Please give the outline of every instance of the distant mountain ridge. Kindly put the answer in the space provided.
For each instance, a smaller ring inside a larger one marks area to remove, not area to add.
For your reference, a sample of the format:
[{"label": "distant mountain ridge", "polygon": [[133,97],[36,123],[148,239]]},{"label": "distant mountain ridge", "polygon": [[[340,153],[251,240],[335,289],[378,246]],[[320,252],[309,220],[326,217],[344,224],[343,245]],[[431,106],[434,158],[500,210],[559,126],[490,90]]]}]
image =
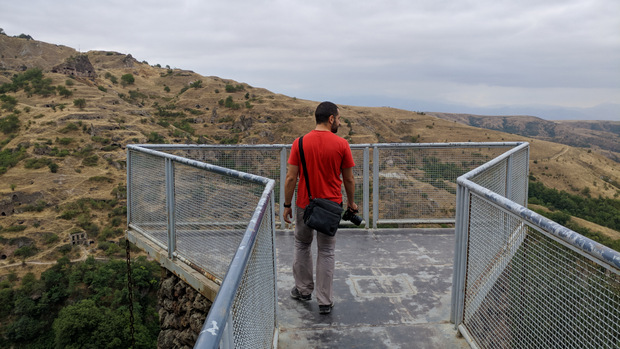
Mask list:
[{"label": "distant mountain ridge", "polygon": [[429,112],[429,114],[445,120],[453,121],[475,127],[504,132],[577,147],[598,149],[603,154],[616,162],[620,162],[620,121],[599,121],[595,120],[589,121],[578,120],[572,121],[551,121],[532,116],[491,116]]}]

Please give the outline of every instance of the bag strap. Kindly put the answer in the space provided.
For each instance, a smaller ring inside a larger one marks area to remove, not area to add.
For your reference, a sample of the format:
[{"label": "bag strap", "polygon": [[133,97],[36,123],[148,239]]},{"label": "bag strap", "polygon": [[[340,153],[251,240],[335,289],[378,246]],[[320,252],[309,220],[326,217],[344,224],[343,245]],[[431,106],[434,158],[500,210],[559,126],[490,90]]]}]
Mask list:
[{"label": "bag strap", "polygon": [[308,173],[304,154],[303,147],[303,137],[302,135],[299,139],[299,149],[303,171],[304,176],[307,190],[310,200],[312,200],[312,196],[310,190]]}]

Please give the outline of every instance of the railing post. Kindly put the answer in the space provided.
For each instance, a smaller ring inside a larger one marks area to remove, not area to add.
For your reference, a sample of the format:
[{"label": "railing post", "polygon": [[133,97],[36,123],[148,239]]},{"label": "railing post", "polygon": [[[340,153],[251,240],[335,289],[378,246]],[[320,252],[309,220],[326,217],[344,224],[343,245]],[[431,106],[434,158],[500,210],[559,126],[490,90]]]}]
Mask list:
[{"label": "railing post", "polygon": [[528,146],[524,151],[526,152],[525,159],[525,168],[526,166],[525,174],[525,178],[521,179],[525,182],[524,188],[525,186],[524,201],[524,202],[519,204],[525,207],[528,207],[529,189],[529,171],[530,147]]},{"label": "railing post", "polygon": [[451,311],[450,318],[456,329],[463,319],[463,315],[466,269],[467,265],[467,249],[469,229],[469,207],[470,197],[469,190],[458,183],[457,190],[457,200],[456,198],[457,207],[455,223],[455,252],[453,272]]},{"label": "railing post", "polygon": [[175,180],[174,169],[174,164],[171,159],[165,158],[165,175],[166,197],[167,231],[168,229],[168,257],[172,259],[176,250],[175,209],[175,193],[174,184]]},{"label": "railing post", "polygon": [[274,306],[274,312],[275,316],[274,318],[275,322],[274,327],[278,332],[278,321],[277,323],[278,315],[278,305],[277,296],[278,292],[277,279],[278,278],[277,271],[277,262],[276,229],[275,216],[273,213],[275,209],[275,199],[273,191],[272,192],[270,203],[270,208],[271,212],[270,219],[272,220],[271,224],[272,254],[273,269],[274,285],[274,293],[275,297]]},{"label": "railing post", "polygon": [[365,221],[365,228],[368,229],[369,227],[369,167],[369,148],[368,146],[364,148],[363,157],[363,217]]},{"label": "railing post", "polygon": [[512,174],[513,170],[513,162],[514,154],[511,154],[506,160],[506,168],[505,189],[505,197],[510,200],[513,201],[512,193],[513,189],[513,183],[512,178],[513,178]]},{"label": "railing post", "polygon": [[376,145],[373,148],[373,229],[377,229],[377,224],[379,209],[379,151]]},{"label": "railing post", "polygon": [[279,210],[280,228],[285,229],[286,222],[285,224],[283,213],[284,209],[285,197],[285,189],[284,191],[285,186],[287,167],[287,154],[286,147],[282,147],[280,154],[280,180],[279,203]]},{"label": "railing post", "polygon": [[127,155],[126,159],[127,173],[126,187],[127,217],[127,231],[129,228],[129,224],[132,223],[132,209],[133,205],[132,194],[131,187],[132,189],[132,174],[133,170],[132,165],[132,152],[130,148],[127,148]]}]

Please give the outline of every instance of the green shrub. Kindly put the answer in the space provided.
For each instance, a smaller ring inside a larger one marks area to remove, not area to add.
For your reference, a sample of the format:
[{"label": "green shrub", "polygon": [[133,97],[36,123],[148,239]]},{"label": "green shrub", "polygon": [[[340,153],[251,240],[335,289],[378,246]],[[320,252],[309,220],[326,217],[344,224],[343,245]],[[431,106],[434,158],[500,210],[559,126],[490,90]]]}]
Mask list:
[{"label": "green shrub", "polygon": [[184,120],[185,121],[179,122],[175,122],[173,125],[179,129],[180,129],[184,131],[193,135],[195,131],[188,122]]},{"label": "green shrub", "polygon": [[228,96],[225,101],[224,104],[225,107],[230,108],[234,110],[240,109],[240,104],[234,102],[234,101],[232,96]]},{"label": "green shrub", "polygon": [[80,99],[75,99],[73,102],[74,106],[78,107],[79,109],[83,109],[86,105],[86,100],[83,98],[78,98]]},{"label": "green shrub", "polygon": [[67,133],[73,131],[79,130],[79,128],[76,124],[72,123],[69,123],[63,128],[58,132],[65,133]]},{"label": "green shrub", "polygon": [[7,95],[0,95],[0,102],[3,102],[0,104],[0,108],[4,109],[8,111],[13,111],[15,107],[16,107],[18,103],[17,99],[11,96]]},{"label": "green shrub", "polygon": [[27,226],[25,225],[13,225],[15,226],[10,226],[3,229],[2,231],[5,232],[19,232],[23,231],[27,229]]},{"label": "green shrub", "polygon": [[48,233],[43,236],[44,244],[49,245],[57,242],[60,240],[59,236],[53,233]]},{"label": "green shrub", "polygon": [[58,86],[57,89],[59,93],[59,95],[65,98],[67,98],[73,95],[73,91],[70,90],[63,86]]},{"label": "green shrub", "polygon": [[69,150],[65,149],[59,149],[56,147],[55,147],[51,149],[50,154],[52,156],[60,157],[64,157],[70,154]]},{"label": "green shrub", "polygon": [[0,119],[0,131],[1,131],[5,134],[10,134],[15,132],[19,130],[20,124],[19,118],[14,114],[12,114]]},{"label": "green shrub", "polygon": [[121,85],[123,86],[130,85],[134,84],[135,80],[134,76],[132,74],[128,73],[121,76]]},{"label": "green shrub", "polygon": [[122,222],[122,218],[119,216],[115,216],[117,217],[113,217],[110,221],[110,226],[111,224],[114,228],[115,227],[119,226]]},{"label": "green shrub", "polygon": [[102,144],[108,144],[110,143],[110,139],[108,138],[98,136],[94,136],[90,138],[95,142],[101,143]]},{"label": "green shrub", "polygon": [[220,144],[237,144],[239,143],[239,139],[238,136],[234,136],[236,137],[228,138],[224,138],[220,140]]},{"label": "green shrub", "polygon": [[244,86],[239,84],[239,85],[234,86],[230,84],[226,84],[225,88],[226,92],[232,93],[234,92],[243,91],[245,90]]},{"label": "green shrub", "polygon": [[70,244],[66,244],[57,248],[57,249],[61,254],[65,255],[69,253],[70,253],[73,248],[74,247]]},{"label": "green shrub", "polygon": [[18,257],[27,258],[35,255],[38,251],[38,249],[34,246],[24,246],[15,250],[14,255]]},{"label": "green shrub", "polygon": [[151,132],[147,137],[147,142],[150,143],[160,144],[161,143],[165,143],[165,138],[156,132]]},{"label": "green shrub", "polygon": [[23,211],[29,212],[32,211],[40,212],[43,211],[47,204],[45,201],[41,200],[37,200],[35,204],[27,205],[23,207]]},{"label": "green shrub", "polygon": [[112,183],[113,181],[114,180],[108,177],[102,176],[100,176],[89,177],[88,181],[97,182],[105,182]]},{"label": "green shrub", "polygon": [[24,147],[17,149],[5,149],[0,152],[0,174],[5,173],[9,168],[13,167],[26,156]]},{"label": "green shrub", "polygon": [[50,168],[50,172],[55,173],[57,173],[57,171],[59,167],[59,165],[53,162],[49,164],[48,165],[49,170]]},{"label": "green shrub", "polygon": [[108,145],[101,148],[102,151],[112,151],[117,149],[121,147],[120,146],[115,144],[113,145]]},{"label": "green shrub", "polygon": [[43,167],[48,166],[54,162],[51,159],[42,157],[40,158],[31,158],[26,160],[24,167],[28,169],[38,169]]},{"label": "green shrub", "polygon": [[57,137],[56,142],[62,145],[67,145],[71,144],[74,140],[73,138],[58,138]]},{"label": "green shrub", "polygon": [[74,151],[72,155],[78,157],[84,158],[91,155],[94,149],[93,149],[92,145],[89,144],[82,148],[75,151]]},{"label": "green shrub", "polygon": [[87,166],[93,167],[97,165],[99,157],[96,155],[91,155],[93,156],[89,156],[83,159],[82,164],[82,165]]},{"label": "green shrub", "polygon": [[65,211],[57,218],[68,220],[70,220],[74,218],[81,213],[81,211],[74,209],[70,209]]}]

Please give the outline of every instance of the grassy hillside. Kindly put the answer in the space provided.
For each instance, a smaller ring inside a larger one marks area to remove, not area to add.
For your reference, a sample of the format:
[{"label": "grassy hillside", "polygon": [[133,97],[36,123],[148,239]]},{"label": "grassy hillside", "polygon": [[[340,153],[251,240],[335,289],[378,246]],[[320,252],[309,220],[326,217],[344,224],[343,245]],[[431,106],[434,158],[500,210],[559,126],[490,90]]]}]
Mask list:
[{"label": "grassy hillside", "polygon": [[[313,111],[318,102],[284,96],[248,84],[136,60],[130,55],[113,52],[95,51],[81,54],[67,47],[0,35],[0,86],[5,86],[0,103],[0,210],[0,277],[13,264],[23,259],[31,261],[53,261],[66,254],[73,259],[83,258],[83,251],[66,247],[71,233],[85,231],[95,243],[86,252],[99,256],[121,255],[121,248],[108,242],[120,238],[125,222],[125,145],[132,143],[186,143],[229,144],[290,143],[293,139],[314,127]],[[531,175],[546,186],[574,194],[617,199],[620,194],[620,165],[601,154],[600,148],[580,148],[505,132],[483,129],[429,115],[396,109],[341,106],[341,113],[345,122],[339,133],[352,143],[399,142],[450,142],[531,141]]]}]

